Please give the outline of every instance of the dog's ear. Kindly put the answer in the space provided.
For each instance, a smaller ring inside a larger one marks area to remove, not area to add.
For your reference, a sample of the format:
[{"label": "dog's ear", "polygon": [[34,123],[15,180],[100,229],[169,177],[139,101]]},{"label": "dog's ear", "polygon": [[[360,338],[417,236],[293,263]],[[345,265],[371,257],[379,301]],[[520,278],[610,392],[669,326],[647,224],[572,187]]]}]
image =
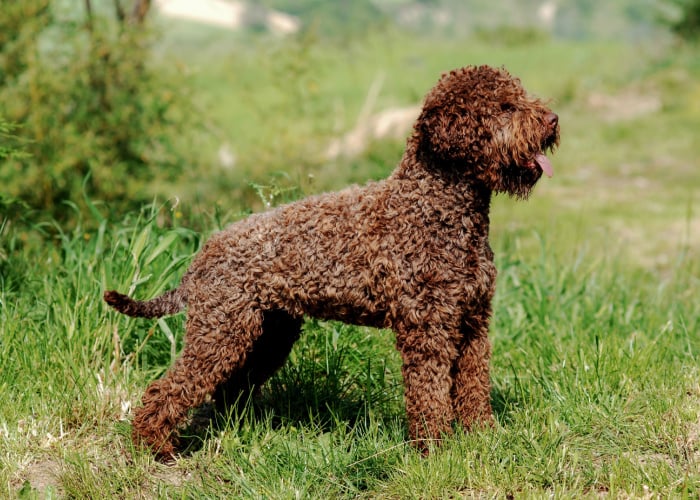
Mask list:
[{"label": "dog's ear", "polygon": [[421,114],[416,123],[415,129],[420,149],[424,154],[437,160],[452,164],[465,162],[477,165],[492,152],[483,150],[491,143],[492,129],[488,122],[493,116],[494,88],[498,79],[502,76],[501,71],[483,66],[462,68],[443,75],[440,81],[426,96]]},{"label": "dog's ear", "polygon": [[481,149],[488,143],[491,137],[487,129],[480,124],[473,111],[461,99],[451,96],[442,100],[428,99],[416,124],[416,131],[419,137],[419,146],[422,152],[436,159],[448,162],[478,161],[484,153]]}]

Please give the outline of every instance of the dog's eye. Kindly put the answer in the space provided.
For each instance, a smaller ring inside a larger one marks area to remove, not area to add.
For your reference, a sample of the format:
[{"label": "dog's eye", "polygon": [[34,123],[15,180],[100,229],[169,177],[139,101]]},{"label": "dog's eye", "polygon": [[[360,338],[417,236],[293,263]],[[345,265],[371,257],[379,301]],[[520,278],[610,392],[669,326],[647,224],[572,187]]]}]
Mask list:
[{"label": "dog's eye", "polygon": [[504,112],[509,113],[514,111],[515,110],[515,106],[511,103],[507,102],[504,102],[500,104],[500,108],[502,112]]}]

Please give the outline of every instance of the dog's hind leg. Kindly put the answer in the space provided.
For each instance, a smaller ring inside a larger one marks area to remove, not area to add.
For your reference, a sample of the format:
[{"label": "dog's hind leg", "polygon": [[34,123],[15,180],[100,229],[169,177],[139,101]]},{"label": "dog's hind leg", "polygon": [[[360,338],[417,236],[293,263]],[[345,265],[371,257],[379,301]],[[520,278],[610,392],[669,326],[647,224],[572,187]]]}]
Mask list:
[{"label": "dog's hind leg", "polygon": [[178,444],[178,429],[185,421],[189,410],[200,406],[208,396],[213,394],[217,387],[243,366],[255,341],[262,333],[263,316],[260,310],[249,307],[236,307],[230,303],[213,303],[210,297],[199,302],[194,301],[188,314],[186,339],[182,354],[165,376],[148,387],[142,399],[143,406],[134,411],[132,436],[135,443],[149,447],[162,460],[172,459]]},{"label": "dog's hind leg", "polygon": [[223,383],[218,386],[214,397],[217,411],[224,413],[228,407],[246,402],[252,391],[257,390],[284,364],[294,344],[300,336],[302,323],[302,318],[293,316],[283,310],[265,311],[263,318],[262,334],[255,342],[251,351],[247,356],[244,366],[235,372]]}]

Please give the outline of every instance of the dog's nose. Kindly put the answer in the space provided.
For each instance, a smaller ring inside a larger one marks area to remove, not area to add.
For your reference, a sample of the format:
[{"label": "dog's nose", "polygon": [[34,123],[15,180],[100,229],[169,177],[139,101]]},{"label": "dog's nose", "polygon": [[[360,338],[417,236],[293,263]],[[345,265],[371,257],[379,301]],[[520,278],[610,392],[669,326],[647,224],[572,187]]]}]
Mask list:
[{"label": "dog's nose", "polygon": [[557,127],[558,121],[558,115],[550,111],[547,115],[546,119],[548,124],[553,128]]}]

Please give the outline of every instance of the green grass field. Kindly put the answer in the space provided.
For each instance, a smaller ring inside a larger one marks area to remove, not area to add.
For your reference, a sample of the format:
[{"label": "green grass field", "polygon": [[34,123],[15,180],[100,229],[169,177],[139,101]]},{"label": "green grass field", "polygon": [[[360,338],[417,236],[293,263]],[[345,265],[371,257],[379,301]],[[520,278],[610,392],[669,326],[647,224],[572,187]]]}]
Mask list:
[{"label": "green grass field", "polygon": [[[188,66],[199,108],[211,127],[200,139],[202,163],[166,199],[135,213],[106,217],[108,210],[93,199],[90,214],[70,229],[51,222],[7,225],[0,230],[0,498],[385,498],[532,497],[697,498],[700,494],[700,258],[699,188],[700,66],[692,50],[668,46],[542,42],[511,47],[475,42],[426,41],[390,34],[342,47],[326,47],[308,40],[289,45],[251,45],[200,37],[184,51],[180,39],[167,39],[159,56]],[[309,321],[288,362],[247,410],[210,429],[196,426],[191,453],[167,467],[131,446],[129,418],[147,383],[164,372],[181,346],[183,315],[156,321],[126,319],[107,309],[99,297],[108,286],[149,298],[174,285],[207,235],[263,203],[249,184],[267,185],[277,201],[386,175],[401,157],[402,143],[374,144],[360,157],[330,163],[316,154],[331,137],[352,127],[373,80],[384,78],[376,108],[417,103],[444,70],[476,62],[507,66],[533,93],[549,98],[561,118],[562,144],[553,158],[555,177],[542,180],[529,202],[494,198],[491,240],[500,274],[492,324],[492,402],[498,423],[493,429],[457,434],[425,459],[406,442],[399,360],[391,332]],[[231,142],[238,158],[234,171],[225,171],[215,164],[216,149],[223,142]]]}]

